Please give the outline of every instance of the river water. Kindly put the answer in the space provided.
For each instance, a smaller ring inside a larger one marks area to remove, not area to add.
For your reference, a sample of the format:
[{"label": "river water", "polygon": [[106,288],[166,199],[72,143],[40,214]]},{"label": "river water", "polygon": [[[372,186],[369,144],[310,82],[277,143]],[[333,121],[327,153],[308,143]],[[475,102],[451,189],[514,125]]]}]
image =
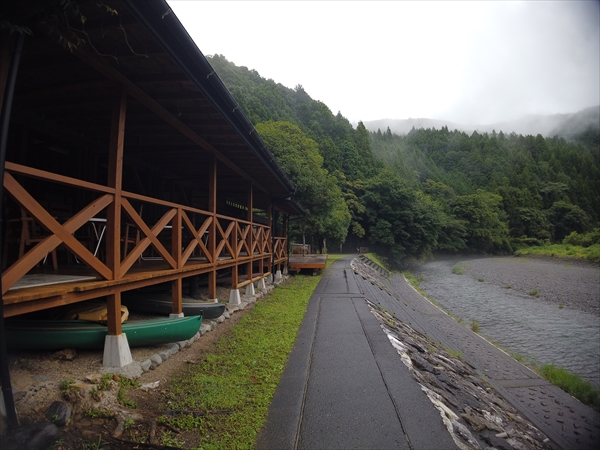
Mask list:
[{"label": "river water", "polygon": [[[420,282],[420,286],[426,294],[440,304],[443,309],[469,324],[474,320],[479,323],[479,334],[493,341],[509,352],[523,356],[540,364],[554,364],[577,374],[597,387],[600,387],[600,318],[592,314],[569,308],[560,308],[554,303],[493,284],[479,281],[476,277],[467,274],[459,275],[452,273],[452,267],[464,259],[449,258],[429,262],[420,267],[415,273],[425,275],[425,280]],[[467,263],[477,265],[477,259]]]}]

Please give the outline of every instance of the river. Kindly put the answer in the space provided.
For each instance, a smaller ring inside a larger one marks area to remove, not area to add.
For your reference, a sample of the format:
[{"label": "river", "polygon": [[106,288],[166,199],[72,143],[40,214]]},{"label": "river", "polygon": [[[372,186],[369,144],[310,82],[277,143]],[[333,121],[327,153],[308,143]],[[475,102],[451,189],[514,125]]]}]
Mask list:
[{"label": "river", "polygon": [[[421,276],[420,286],[427,295],[438,303],[445,310],[468,324],[475,320],[479,325],[479,333],[511,353],[522,356],[539,364],[554,364],[580,376],[600,388],[600,317],[592,313],[566,306],[540,294],[539,298],[513,288],[499,280],[503,277],[510,278],[508,273],[499,274],[510,266],[512,271],[527,271],[528,276],[542,278],[537,280],[539,286],[545,286],[544,277],[548,278],[548,283],[558,278],[531,260],[525,268],[523,264],[513,264],[501,258],[483,258],[471,259],[445,258],[426,263],[413,273]],[[600,295],[600,277],[596,276],[600,269],[593,268],[583,274],[592,280],[588,287],[597,302]],[[487,264],[489,273],[495,277],[495,283],[488,282],[485,278],[477,275],[477,269]],[[560,286],[565,289],[565,297],[572,292],[566,284],[572,279],[577,282],[576,277],[569,272]],[[468,269],[462,275],[453,273],[452,268],[458,264]],[[578,275],[591,268],[568,268]],[[564,274],[567,269],[557,265],[556,274]],[[501,267],[496,271],[495,266]]]}]

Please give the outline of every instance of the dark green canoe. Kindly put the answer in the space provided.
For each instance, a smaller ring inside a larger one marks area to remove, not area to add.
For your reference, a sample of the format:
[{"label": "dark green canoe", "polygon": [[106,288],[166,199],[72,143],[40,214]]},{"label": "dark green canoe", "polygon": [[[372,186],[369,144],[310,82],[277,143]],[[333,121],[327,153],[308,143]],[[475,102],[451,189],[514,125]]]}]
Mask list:
[{"label": "dark green canoe", "polygon": [[[8,319],[5,322],[7,346],[9,350],[58,350],[67,348],[86,349],[103,349],[107,330],[106,326],[98,323],[79,320],[30,320]],[[127,336],[127,340],[130,347],[147,346],[186,340],[194,336],[199,330],[202,320],[202,316],[191,316],[180,318],[163,318],[148,320],[130,321],[122,324],[122,330]]]},{"label": "dark green canoe", "polygon": [[[159,294],[124,294],[122,298],[122,304],[132,311],[142,312],[152,314],[161,314],[168,315],[172,313],[172,301],[169,295]],[[204,319],[215,319],[219,317],[224,313],[226,306],[224,303],[210,302],[188,298],[182,298],[182,311],[185,316],[202,315]]]}]

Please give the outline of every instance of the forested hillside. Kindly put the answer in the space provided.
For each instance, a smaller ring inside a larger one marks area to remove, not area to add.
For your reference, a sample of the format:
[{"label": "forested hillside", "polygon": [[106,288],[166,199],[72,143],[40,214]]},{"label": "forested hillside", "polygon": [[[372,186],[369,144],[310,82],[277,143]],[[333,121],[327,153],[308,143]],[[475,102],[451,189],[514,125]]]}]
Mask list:
[{"label": "forested hillside", "polygon": [[[305,217],[292,221],[291,237],[294,242],[303,240],[321,250],[325,241],[330,250],[337,250],[342,243],[347,252],[359,246],[369,246],[388,258],[391,265],[400,265],[413,259],[420,259],[435,251],[458,252],[508,252],[519,246],[558,242],[575,232],[581,235],[598,227],[600,204],[600,132],[593,127],[566,140],[559,137],[526,136],[500,133],[466,133],[447,129],[415,129],[400,137],[389,130],[370,132],[360,122],[355,129],[339,112],[334,115],[326,105],[311,98],[301,86],[291,89],[261,77],[256,71],[236,66],[220,54],[209,58],[216,71],[255,126],[259,133],[298,188],[296,197],[309,212]],[[594,240],[599,233],[591,233]]]}]

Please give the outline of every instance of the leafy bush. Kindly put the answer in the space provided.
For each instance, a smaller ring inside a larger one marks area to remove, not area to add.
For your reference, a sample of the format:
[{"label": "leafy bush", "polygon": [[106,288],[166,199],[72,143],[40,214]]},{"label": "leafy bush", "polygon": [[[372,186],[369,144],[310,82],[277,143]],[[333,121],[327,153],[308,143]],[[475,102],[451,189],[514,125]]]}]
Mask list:
[{"label": "leafy bush", "polygon": [[590,232],[580,234],[575,231],[571,232],[563,241],[562,243],[566,245],[575,245],[585,247],[589,247],[595,244],[600,244],[600,227]]},{"label": "leafy bush", "polygon": [[462,266],[456,265],[452,267],[452,272],[453,274],[462,275],[465,273],[465,269]]},{"label": "leafy bush", "polygon": [[518,249],[535,246],[542,246],[548,243],[550,241],[529,237],[524,236],[512,239],[511,244],[513,248]]}]

